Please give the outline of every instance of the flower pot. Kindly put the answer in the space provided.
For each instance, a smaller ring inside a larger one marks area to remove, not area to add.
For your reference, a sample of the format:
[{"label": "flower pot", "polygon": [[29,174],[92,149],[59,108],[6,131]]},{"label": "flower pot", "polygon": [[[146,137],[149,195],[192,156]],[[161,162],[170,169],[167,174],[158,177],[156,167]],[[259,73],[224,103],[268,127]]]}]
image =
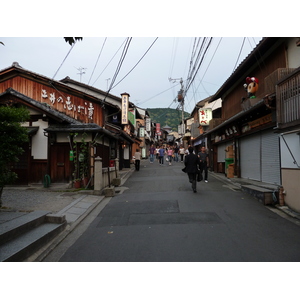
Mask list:
[{"label": "flower pot", "polygon": [[75,181],[74,184],[74,188],[78,189],[79,188],[81,187],[81,182],[79,181]]},{"label": "flower pot", "polygon": [[88,180],[89,181],[88,177],[85,177],[82,179],[82,183],[85,188],[88,184]]}]

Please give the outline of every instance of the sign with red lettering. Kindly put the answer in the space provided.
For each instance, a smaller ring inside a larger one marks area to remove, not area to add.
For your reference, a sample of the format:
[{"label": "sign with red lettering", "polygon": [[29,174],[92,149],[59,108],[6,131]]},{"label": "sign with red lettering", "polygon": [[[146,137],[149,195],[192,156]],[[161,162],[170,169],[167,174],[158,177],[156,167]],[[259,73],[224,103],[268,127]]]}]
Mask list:
[{"label": "sign with red lettering", "polygon": [[209,124],[209,122],[212,118],[212,109],[210,108],[203,108],[199,109],[199,124],[201,125],[208,126]]}]

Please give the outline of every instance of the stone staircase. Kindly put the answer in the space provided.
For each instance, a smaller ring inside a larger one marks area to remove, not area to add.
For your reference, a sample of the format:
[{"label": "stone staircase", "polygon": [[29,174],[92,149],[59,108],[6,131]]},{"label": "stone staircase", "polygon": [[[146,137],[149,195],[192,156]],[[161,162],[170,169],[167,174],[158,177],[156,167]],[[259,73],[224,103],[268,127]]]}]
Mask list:
[{"label": "stone staircase", "polygon": [[48,211],[35,211],[21,215],[10,221],[3,223],[0,227],[0,261],[3,262],[7,261],[14,262],[19,262],[24,260],[47,243],[62,231],[66,227],[67,223],[64,215],[62,216],[52,214]]}]

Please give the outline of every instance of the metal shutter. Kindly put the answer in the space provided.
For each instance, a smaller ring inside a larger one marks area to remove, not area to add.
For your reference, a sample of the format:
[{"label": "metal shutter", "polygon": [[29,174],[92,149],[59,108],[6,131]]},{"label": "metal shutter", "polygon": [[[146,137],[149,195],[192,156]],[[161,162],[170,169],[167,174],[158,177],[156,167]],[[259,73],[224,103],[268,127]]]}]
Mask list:
[{"label": "metal shutter", "polygon": [[281,185],[280,166],[279,143],[278,135],[269,130],[261,133],[261,147],[262,169],[262,182]]},{"label": "metal shutter", "polygon": [[250,136],[240,139],[240,158],[241,176],[242,178],[246,178],[261,181],[261,167],[260,140],[260,136],[261,135],[258,134]]}]

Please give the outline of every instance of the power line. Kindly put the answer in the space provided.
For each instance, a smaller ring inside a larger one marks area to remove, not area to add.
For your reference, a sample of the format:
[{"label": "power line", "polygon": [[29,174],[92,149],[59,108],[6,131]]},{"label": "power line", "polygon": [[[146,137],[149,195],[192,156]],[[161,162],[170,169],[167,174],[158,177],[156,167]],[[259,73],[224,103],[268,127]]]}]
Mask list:
[{"label": "power line", "polygon": [[244,46],[245,41],[245,37],[244,36],[241,48],[237,59],[235,65],[233,69],[233,70],[232,74],[235,70],[240,57],[242,50]]},{"label": "power line", "polygon": [[[148,101],[162,94],[171,89],[180,84],[181,83],[177,83],[177,84],[159,93],[144,101],[139,104],[143,104]],[[172,102],[174,101],[173,99]]]},{"label": "power line", "polygon": [[[210,92],[209,94],[208,92],[204,87],[203,83],[202,83],[205,76],[207,72],[209,67],[210,67],[211,63],[214,58],[217,51],[222,40],[222,37],[219,41],[217,46],[207,67],[199,83],[199,84],[194,92],[194,101],[195,99],[195,95],[197,92],[200,85],[201,84],[203,88],[208,95],[209,96],[210,96]],[[192,100],[191,98],[190,102]],[[195,103],[196,105],[196,100]]]},{"label": "power line", "polygon": [[104,102],[110,91],[111,90],[114,83],[120,70],[126,56],[129,46],[131,42],[132,38],[127,38],[126,41],[125,45],[118,64],[117,67],[117,68],[113,77],[109,88],[103,100]]},{"label": "power line", "polygon": [[[201,48],[198,53],[197,57],[197,61],[198,65],[193,67],[193,74],[190,75],[188,79],[189,81],[187,85],[185,90],[185,94],[186,94],[194,80],[204,59],[205,55],[211,44],[213,38],[211,37],[208,42],[208,43],[206,47],[199,63],[198,62],[200,58],[200,53],[204,47],[205,39],[204,40],[202,43]],[[190,76],[193,76],[191,79]]]},{"label": "power line", "polygon": [[120,59],[116,70],[114,75],[113,76],[110,86],[108,93],[111,90],[116,79],[118,74],[119,74],[120,70],[126,56],[129,46],[131,42],[132,38],[127,38],[126,43],[125,45]]},{"label": "power line", "polygon": [[95,69],[97,65],[102,52],[107,39],[106,37],[103,43],[99,54],[93,70],[92,73],[88,82],[88,86],[94,73]]},{"label": "power line", "polygon": [[111,59],[107,64],[103,70],[97,78],[92,85],[93,87],[94,85],[98,80],[103,73],[106,69],[117,54],[126,41],[126,38],[115,53]]},{"label": "power line", "polygon": [[76,40],[71,47],[63,61],[58,69],[54,75],[52,79],[53,80],[57,74],[67,58],[71,51],[74,47],[76,43]]},{"label": "power line", "polygon": [[159,38],[157,37],[147,50],[144,54],[140,59],[128,73],[117,83],[111,88],[114,88],[116,86],[127,77],[140,62],[148,52],[157,40]]}]

